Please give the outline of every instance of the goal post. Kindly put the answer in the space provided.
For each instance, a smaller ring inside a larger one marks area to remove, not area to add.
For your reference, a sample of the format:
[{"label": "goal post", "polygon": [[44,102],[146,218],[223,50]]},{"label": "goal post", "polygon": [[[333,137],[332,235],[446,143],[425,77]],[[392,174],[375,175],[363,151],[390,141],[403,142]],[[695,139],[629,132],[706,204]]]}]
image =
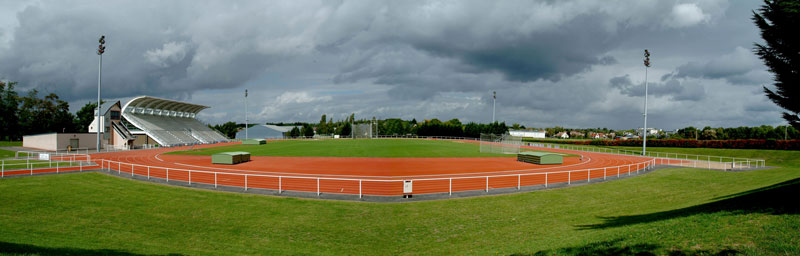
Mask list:
[{"label": "goal post", "polygon": [[373,138],[374,136],[373,128],[371,123],[364,123],[362,124],[354,124],[352,125],[351,134],[351,138]]},{"label": "goal post", "polygon": [[518,154],[520,151],[520,147],[522,144],[521,137],[517,136],[512,136],[508,134],[486,134],[482,133],[480,139],[480,152],[483,153],[508,154]]}]

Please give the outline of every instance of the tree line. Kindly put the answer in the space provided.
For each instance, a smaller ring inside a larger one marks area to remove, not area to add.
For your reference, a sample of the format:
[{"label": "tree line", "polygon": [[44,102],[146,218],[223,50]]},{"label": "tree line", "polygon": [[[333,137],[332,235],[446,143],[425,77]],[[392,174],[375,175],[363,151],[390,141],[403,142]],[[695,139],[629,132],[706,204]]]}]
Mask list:
[{"label": "tree line", "polygon": [[53,92],[43,96],[36,90],[30,90],[22,97],[15,88],[18,82],[8,82],[0,81],[0,140],[21,140],[23,135],[37,134],[55,132],[87,132],[89,123],[94,119],[94,110],[97,104],[90,102],[74,114],[69,111],[69,104]]}]

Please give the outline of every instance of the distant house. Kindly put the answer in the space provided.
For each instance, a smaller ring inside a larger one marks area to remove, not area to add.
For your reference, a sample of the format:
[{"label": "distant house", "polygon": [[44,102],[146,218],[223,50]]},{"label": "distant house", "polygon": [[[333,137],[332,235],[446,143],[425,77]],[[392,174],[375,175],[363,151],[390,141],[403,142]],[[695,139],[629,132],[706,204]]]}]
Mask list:
[{"label": "distant house", "polygon": [[509,134],[512,136],[524,137],[529,138],[545,138],[545,131],[540,131],[520,130],[509,130]]},{"label": "distant house", "polygon": [[577,131],[570,131],[569,134],[570,137],[585,137],[585,134]]},{"label": "distant house", "polygon": [[556,138],[567,139],[570,137],[567,132],[560,132],[555,135]]}]

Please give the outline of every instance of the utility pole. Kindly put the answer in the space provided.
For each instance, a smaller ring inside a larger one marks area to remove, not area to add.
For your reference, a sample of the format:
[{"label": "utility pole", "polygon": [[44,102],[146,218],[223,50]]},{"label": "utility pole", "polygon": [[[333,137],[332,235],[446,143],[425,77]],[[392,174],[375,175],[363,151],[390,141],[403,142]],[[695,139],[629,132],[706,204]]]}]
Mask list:
[{"label": "utility pole", "polygon": [[97,137],[97,152],[99,153],[101,149],[101,132],[103,128],[101,125],[101,82],[102,60],[102,56],[104,52],[105,48],[104,43],[105,45],[105,36],[101,35],[99,39],[99,44],[97,52],[99,56],[98,77],[97,111],[96,115],[97,119],[96,125]]},{"label": "utility pole", "polygon": [[496,91],[493,91],[493,108],[492,123],[494,123],[496,121],[495,116],[496,110],[495,112],[496,108]]},{"label": "utility pole", "polygon": [[249,120],[247,118],[247,103],[248,91],[246,88],[245,92],[245,96],[244,100],[245,106],[245,139],[248,139],[248,122]]},{"label": "utility pole", "polygon": [[647,130],[647,98],[648,92],[647,73],[648,69],[650,66],[650,54],[649,52],[646,48],[644,51],[644,56],[645,76],[645,83],[644,106],[644,116],[643,139],[643,151],[642,155],[646,157],[646,152]]}]

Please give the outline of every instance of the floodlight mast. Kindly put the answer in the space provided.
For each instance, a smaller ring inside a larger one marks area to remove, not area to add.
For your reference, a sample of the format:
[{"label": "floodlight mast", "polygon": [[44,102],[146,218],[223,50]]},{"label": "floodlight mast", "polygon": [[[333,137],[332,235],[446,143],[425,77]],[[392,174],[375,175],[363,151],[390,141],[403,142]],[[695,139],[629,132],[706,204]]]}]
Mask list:
[{"label": "floodlight mast", "polygon": [[249,120],[247,118],[247,101],[248,91],[246,88],[245,92],[245,96],[244,100],[245,106],[245,139],[248,139],[248,122]]},{"label": "floodlight mast", "polygon": [[98,80],[97,109],[96,107],[97,112],[96,114],[97,120],[96,124],[97,138],[97,152],[99,153],[101,150],[101,121],[101,83],[102,61],[102,56],[104,52],[105,48],[104,43],[105,45],[105,36],[103,34],[99,39],[100,46],[99,44],[97,52],[99,56],[98,76]]},{"label": "floodlight mast", "polygon": [[647,73],[648,69],[650,66],[650,55],[649,51],[646,48],[644,51],[645,81],[645,85],[644,104],[644,112],[643,116],[644,116],[643,139],[643,150],[642,155],[646,157],[646,152],[647,130],[647,98],[648,92]]},{"label": "floodlight mast", "polygon": [[496,108],[496,91],[493,91],[493,108],[492,123],[494,123],[496,121],[495,116],[496,110],[495,112]]}]

